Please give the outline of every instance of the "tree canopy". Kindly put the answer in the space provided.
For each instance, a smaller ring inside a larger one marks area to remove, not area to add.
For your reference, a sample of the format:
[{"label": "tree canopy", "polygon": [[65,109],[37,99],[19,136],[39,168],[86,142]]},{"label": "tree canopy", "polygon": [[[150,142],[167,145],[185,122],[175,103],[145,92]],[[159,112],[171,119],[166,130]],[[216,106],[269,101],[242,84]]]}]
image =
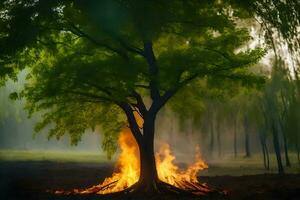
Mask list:
[{"label": "tree canopy", "polygon": [[[261,16],[265,24],[280,31],[284,38],[292,39],[297,37],[295,28],[299,23],[298,1],[273,1],[269,10],[266,6],[267,1],[200,1],[194,0],[184,1],[176,0],[172,1],[108,0],[45,0],[41,1],[31,0],[3,0],[0,9],[0,73],[14,76],[16,69],[29,68],[28,81],[22,93],[15,95],[15,98],[24,96],[27,100],[27,107],[30,113],[39,111],[43,112],[43,119],[36,127],[37,131],[48,125],[52,127],[48,136],[58,138],[67,132],[71,135],[72,143],[76,144],[86,129],[101,125],[105,136],[103,147],[111,153],[115,148],[114,144],[117,134],[128,120],[130,128],[140,132],[138,124],[134,122],[134,111],[145,117],[147,112],[156,113],[181,89],[192,90],[200,88],[203,81],[217,81],[222,84],[222,80],[241,80],[247,84],[263,80],[248,69],[265,54],[265,50],[260,48],[248,49],[243,48],[251,38],[247,29],[239,25],[239,20]],[[287,12],[288,4],[293,4],[294,12]],[[278,15],[280,20],[274,20]],[[193,95],[192,91],[187,95]]]}]

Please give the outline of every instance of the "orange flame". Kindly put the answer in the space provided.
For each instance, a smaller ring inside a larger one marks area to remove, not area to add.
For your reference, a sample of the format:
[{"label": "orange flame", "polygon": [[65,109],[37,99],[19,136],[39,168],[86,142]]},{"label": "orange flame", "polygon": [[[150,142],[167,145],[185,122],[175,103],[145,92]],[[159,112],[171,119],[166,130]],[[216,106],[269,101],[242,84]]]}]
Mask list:
[{"label": "orange flame", "polygon": [[[118,142],[120,146],[121,150],[121,154],[118,158],[116,166],[116,172],[113,173],[111,177],[105,179],[102,183],[83,190],[76,189],[72,192],[80,194],[87,194],[91,193],[104,194],[116,192],[121,191],[129,187],[138,181],[140,171],[139,152],[138,146],[129,128],[124,128],[119,137]],[[158,175],[159,179],[162,181],[183,189],[187,188],[191,184],[198,184],[197,175],[198,171],[204,169],[208,167],[204,161],[200,159],[200,155],[198,152],[196,155],[196,162],[188,167],[185,171],[181,169],[173,163],[176,158],[172,153],[168,144],[163,144],[158,152],[155,156]],[[57,195],[64,192],[56,191]]]},{"label": "orange flame", "polygon": [[172,153],[168,144],[164,144],[160,149],[160,150],[156,155],[156,162],[159,179],[165,182],[180,188],[185,188],[186,183],[198,183],[197,176],[198,171],[208,168],[207,164],[202,160],[200,159],[200,155],[199,151],[197,151],[196,158],[196,162],[188,167],[186,170],[182,170],[172,162],[177,158],[172,154]]},{"label": "orange flame", "polygon": [[[125,127],[122,131],[119,136],[118,143],[121,149],[121,153],[118,158],[115,171],[111,177],[105,179],[101,184],[93,186],[89,188],[85,189],[75,189],[72,193],[83,194],[87,194],[91,193],[104,194],[116,192],[121,191],[131,186],[138,181],[140,172],[139,148],[129,128]],[[197,179],[197,175],[198,171],[208,168],[207,164],[200,158],[199,148],[197,149],[196,158],[196,162],[188,167],[185,171],[181,169],[173,163],[176,158],[172,153],[168,144],[163,144],[160,148],[158,153],[155,154],[156,166],[159,179],[164,182],[183,189],[190,189],[188,188],[200,189],[205,192],[210,190],[204,185],[200,188],[197,184],[199,183]],[[143,119],[136,113],[134,113],[137,122],[140,128],[143,126]],[[56,191],[56,194],[69,194],[72,192]]]},{"label": "orange flame", "polygon": [[118,142],[121,149],[121,153],[118,158],[116,166],[116,172],[113,173],[111,177],[105,179],[101,184],[88,188],[84,190],[74,190],[75,193],[86,194],[90,193],[105,194],[114,192],[121,191],[129,187],[138,181],[139,175],[139,153],[138,146],[129,128],[124,128],[119,137]]}]

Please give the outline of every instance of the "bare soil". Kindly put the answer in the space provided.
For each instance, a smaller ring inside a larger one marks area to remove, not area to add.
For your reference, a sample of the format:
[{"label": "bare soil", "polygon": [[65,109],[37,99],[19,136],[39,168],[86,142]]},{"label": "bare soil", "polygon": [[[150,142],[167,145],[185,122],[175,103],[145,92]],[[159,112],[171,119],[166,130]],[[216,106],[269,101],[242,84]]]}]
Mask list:
[{"label": "bare soil", "polygon": [[[2,200],[61,200],[70,199],[74,200],[79,199],[105,199],[96,195],[86,196],[56,196],[46,191],[49,190],[56,190],[61,189],[70,190],[76,188],[83,188],[100,183],[106,177],[110,175],[113,171],[113,164],[109,163],[100,164],[98,163],[71,163],[59,162],[37,161],[0,161],[0,185],[1,189],[0,198]],[[282,176],[271,174],[258,174],[260,175],[238,176],[211,176],[199,177],[202,182],[206,182],[210,186],[226,192],[227,194],[224,198],[211,196],[207,199],[249,200],[300,200],[300,174],[289,174]],[[162,196],[154,199],[184,199],[181,197],[167,197]],[[144,199],[143,196],[137,199]],[[123,199],[121,196],[119,199]]]}]

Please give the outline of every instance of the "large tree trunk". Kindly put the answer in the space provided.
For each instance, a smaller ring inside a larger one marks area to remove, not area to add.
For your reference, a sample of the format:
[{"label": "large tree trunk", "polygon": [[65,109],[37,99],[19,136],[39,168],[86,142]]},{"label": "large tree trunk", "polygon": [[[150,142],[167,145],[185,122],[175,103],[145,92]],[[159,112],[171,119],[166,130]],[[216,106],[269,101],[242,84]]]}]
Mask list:
[{"label": "large tree trunk", "polygon": [[138,183],[139,183],[146,192],[150,192],[158,190],[157,189],[157,183],[159,179],[158,178],[155,160],[154,152],[152,142],[145,141],[145,145],[144,143],[140,148],[140,175]]},{"label": "large tree trunk", "polygon": [[146,192],[153,192],[157,191],[157,184],[159,180],[158,177],[155,160],[154,149],[154,143],[155,121],[155,116],[148,116],[144,121],[142,141],[137,145],[139,145],[140,155],[140,175],[138,183],[141,188]]}]

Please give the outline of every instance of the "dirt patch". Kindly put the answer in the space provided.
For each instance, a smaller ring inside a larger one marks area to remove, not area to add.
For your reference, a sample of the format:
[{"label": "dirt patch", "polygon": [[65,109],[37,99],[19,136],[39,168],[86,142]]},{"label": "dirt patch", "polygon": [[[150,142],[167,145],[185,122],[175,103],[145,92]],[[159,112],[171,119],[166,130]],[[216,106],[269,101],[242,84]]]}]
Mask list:
[{"label": "dirt patch", "polygon": [[[2,191],[0,195],[0,199],[6,200],[21,200],[72,199],[100,199],[96,196],[86,198],[78,197],[60,197],[54,196],[46,192],[46,190],[66,189],[67,190],[75,188],[84,188],[99,183],[113,172],[113,164],[107,163],[103,164],[83,163],[64,163],[41,161],[26,161],[22,162],[12,161],[0,161],[0,184]],[[228,176],[200,177],[201,181],[206,183],[212,187],[215,187],[221,190],[225,190],[228,194],[226,199],[239,200],[300,200],[300,175],[287,175],[281,176],[273,174],[266,174],[264,175],[238,176]],[[161,199],[166,199],[162,197]]]},{"label": "dirt patch", "polygon": [[273,200],[300,200],[300,174],[289,174],[281,176],[274,174],[259,174],[261,175],[239,176],[223,176],[205,177],[201,177],[201,181],[205,182],[212,186],[220,188],[227,191],[229,199],[236,200]]}]

